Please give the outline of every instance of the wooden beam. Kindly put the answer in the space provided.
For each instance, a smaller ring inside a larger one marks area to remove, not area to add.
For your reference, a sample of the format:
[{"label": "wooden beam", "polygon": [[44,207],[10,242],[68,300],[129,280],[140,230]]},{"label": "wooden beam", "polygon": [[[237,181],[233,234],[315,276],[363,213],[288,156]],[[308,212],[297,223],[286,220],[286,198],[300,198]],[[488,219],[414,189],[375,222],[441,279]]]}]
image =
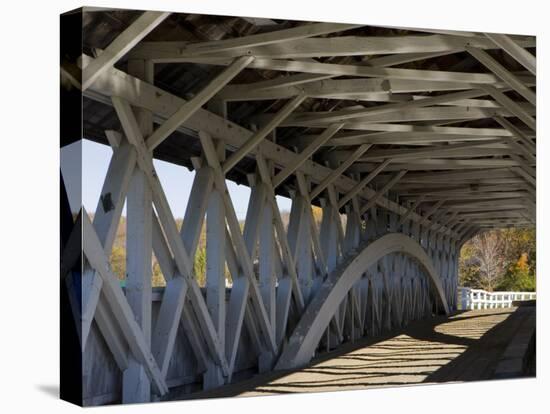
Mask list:
[{"label": "wooden beam", "polygon": [[520,80],[497,61],[486,52],[475,47],[468,46],[466,50],[473,56],[505,82],[508,85],[518,93],[524,97],[527,101],[536,106],[536,94]]},{"label": "wooden beam", "polygon": [[[170,360],[173,352],[178,326],[182,325],[186,332],[190,337],[190,343],[198,359],[204,360],[206,365],[209,358],[198,342],[199,340],[192,337],[198,336],[198,330],[194,325],[194,319],[188,318],[192,308],[185,301],[189,286],[186,280],[181,274],[173,259],[170,249],[156,215],[154,215],[153,226],[153,242],[154,252],[166,281],[166,285],[155,325],[152,341],[152,350],[164,376],[167,374]],[[208,200],[212,187],[212,170],[208,167],[200,167],[196,172],[186,209],[180,235],[184,245],[190,257],[194,257],[202,228]],[[189,319],[181,324],[182,314]]]},{"label": "wooden beam", "polygon": [[[151,42],[143,45],[143,49],[151,51],[161,49],[156,53],[142,55],[156,60],[158,56],[164,61],[176,62],[184,57],[205,56],[232,58],[246,54],[253,55],[260,58],[287,59],[300,59],[333,56],[353,56],[376,55],[422,53],[438,53],[464,50],[468,45],[484,49],[495,48],[495,43],[482,36],[467,38],[448,35],[416,35],[394,36],[341,36],[326,38],[313,38],[309,35],[300,38],[282,41],[278,40],[276,44],[251,45],[250,41],[246,46],[235,48],[223,48],[224,41],[218,41],[210,51],[200,50],[185,50],[190,48],[179,42]],[[525,45],[534,45],[534,41],[528,40],[521,43]],[[239,40],[246,42],[246,37]]]},{"label": "wooden beam", "polygon": [[525,179],[528,184],[532,185],[535,189],[536,187],[536,178],[528,172],[523,169],[523,168],[520,167],[516,167],[511,169],[519,176]]},{"label": "wooden beam", "polygon": [[[222,89],[218,96],[227,101],[265,100],[270,99],[288,99],[302,93],[314,98],[333,99],[384,100],[401,99],[404,93],[449,91],[474,89],[478,87],[475,83],[453,82],[380,78],[329,79],[337,75],[299,73],[286,76],[282,76],[268,81],[262,81],[245,84],[237,84],[229,85]],[[534,78],[529,76],[515,75],[525,84],[531,86],[535,85]],[[508,88],[507,84],[499,80],[493,86],[500,88]]]},{"label": "wooden beam", "polygon": [[274,332],[271,327],[264,304],[263,303],[256,279],[254,274],[252,261],[250,256],[251,252],[247,248],[240,226],[228,193],[221,165],[218,159],[210,136],[201,131],[199,135],[207,162],[214,171],[214,183],[223,196],[227,223],[241,261],[242,269],[250,284],[250,290],[252,302],[264,336],[266,340],[266,345],[275,353],[277,349]]},{"label": "wooden beam", "polygon": [[230,170],[243,158],[250,152],[289,115],[301,104],[306,97],[305,95],[299,95],[290,101],[272,117],[270,121],[265,125],[256,133],[246,141],[247,142],[229,156],[227,160],[223,163],[222,170],[223,174],[225,174]]},{"label": "wooden beam", "polygon": [[181,275],[186,278],[189,288],[189,293],[197,315],[204,338],[212,354],[220,364],[225,373],[229,372],[227,362],[213,323],[208,311],[202,294],[193,276],[193,264],[178,232],[170,207],[152,163],[147,155],[149,152],[129,104],[119,97],[112,97],[112,101],[126,135],[135,148],[138,154],[138,165],[145,173],[152,192],[154,204],[167,240],[174,255],[174,259]]},{"label": "wooden beam", "polygon": [[[125,141],[121,146],[114,151],[106,175],[96,209],[93,221],[94,227],[106,253],[110,255],[115,238],[118,225],[124,204],[131,177],[136,164],[136,151]],[[102,283],[101,279],[88,266],[84,266],[82,278],[81,333],[81,344],[84,351],[98,302]]]},{"label": "wooden beam", "polygon": [[[355,118],[351,121],[346,120],[349,111],[340,111],[330,115],[330,121],[318,120],[320,114],[303,113],[299,115],[291,117],[282,123],[281,126],[288,127],[326,127],[326,124],[346,121],[345,129],[361,129],[369,123],[385,123],[419,121],[458,120],[462,121],[489,118],[496,116],[518,116],[531,127],[533,123],[532,115],[536,112],[531,105],[527,107],[519,105],[498,90],[487,85],[480,85],[487,88],[485,93],[489,93],[506,109],[492,108],[482,108],[444,107],[438,106],[406,109],[381,113],[368,114]],[[257,120],[261,121],[268,116],[258,116]]]},{"label": "wooden beam", "polygon": [[504,118],[500,117],[493,118],[506,129],[513,136],[517,138],[521,143],[527,147],[531,154],[536,154],[536,147],[532,140],[526,136],[527,135],[509,121]]},{"label": "wooden beam", "polygon": [[133,57],[151,59],[157,62],[173,62],[178,61],[178,57],[193,56],[208,54],[222,55],[231,53],[237,56],[247,55],[251,48],[295,41],[306,38],[316,36],[353,29],[362,25],[333,23],[314,23],[312,24],[303,24],[294,28],[278,30],[252,35],[212,41],[194,43],[186,42],[145,42],[133,51]]},{"label": "wooden beam", "polygon": [[532,117],[530,112],[511,99],[499,90],[495,88],[490,85],[482,85],[482,88],[488,93],[498,102],[505,108],[509,110],[513,115],[517,117],[522,121],[530,128],[535,131],[536,129],[536,120]]},{"label": "wooden beam", "polygon": [[93,82],[109,68],[113,66],[119,59],[127,53],[142,39],[148,34],[164,20],[168,17],[170,13],[147,11],[139,17],[113,41],[109,45],[99,56],[86,65],[82,73],[82,91],[88,89]]},{"label": "wooden beam", "polygon": [[131,350],[133,355],[143,364],[152,383],[157,393],[162,395],[168,392],[168,388],[157,365],[144,336],[127,301],[117,278],[112,272],[108,261],[96,233],[85,209],[83,209],[83,251],[91,265],[99,274],[103,280],[103,287],[102,291],[113,312],[113,315],[117,321]]},{"label": "wooden beam", "polygon": [[426,213],[422,214],[423,218],[420,222],[419,224],[420,226],[424,225],[433,214],[447,201],[446,199],[442,199],[435,203]]},{"label": "wooden beam", "polygon": [[294,295],[298,311],[302,312],[305,307],[305,301],[300,286],[296,271],[296,267],[292,251],[290,247],[281,216],[275,197],[275,193],[271,181],[271,177],[267,163],[262,153],[256,155],[258,171],[263,182],[267,186],[268,200],[271,204],[275,220],[275,228],[281,248],[281,254],[286,265],[286,269],[290,277],[291,288]]},{"label": "wooden beam", "polygon": [[[422,159],[410,161],[408,160],[396,160],[385,171],[398,171],[402,169],[412,170],[410,171],[435,170],[471,169],[476,169],[484,167],[488,169],[492,168],[515,167],[520,165],[514,160],[481,158],[479,159]],[[350,171],[363,173],[373,171],[377,166],[377,164],[369,163],[355,163],[350,169]]]},{"label": "wooden beam", "polygon": [[335,180],[342,174],[362,155],[373,145],[369,144],[364,144],[360,146],[350,155],[336,168],[321,181],[312,191],[310,195],[311,199],[315,198]]},{"label": "wooden beam", "polygon": [[408,149],[386,150],[372,151],[366,156],[361,158],[360,161],[378,161],[389,158],[396,159],[432,158],[449,157],[454,156],[461,157],[490,155],[502,155],[511,152],[508,148],[501,149],[499,153],[499,149],[487,148],[487,155],[483,151],[485,145],[507,142],[503,139],[491,140],[471,143],[448,145],[437,147],[432,146],[419,149]]},{"label": "wooden beam", "polygon": [[364,178],[360,181],[347,193],[340,199],[338,205],[338,209],[341,209],[346,203],[358,194],[368,184],[389,165],[393,161],[390,159],[386,159],[378,165]]},{"label": "wooden beam", "polygon": [[[430,126],[406,124],[376,123],[370,123],[363,129],[370,131],[400,133],[408,133],[406,134],[416,133],[448,135],[455,135],[464,136],[468,135],[473,136],[493,137],[498,136],[513,136],[513,133],[505,128],[483,128],[461,127],[437,126]],[[359,133],[347,133],[351,135]]]},{"label": "wooden beam", "polygon": [[520,44],[507,35],[503,34],[485,33],[485,37],[486,36],[522,65],[534,75],[536,75],[536,58]]},{"label": "wooden beam", "polygon": [[220,90],[245,68],[254,58],[249,55],[238,58],[196,95],[190,100],[184,103],[170,118],[160,125],[146,141],[148,147],[150,151],[154,150],[160,144],[181,125],[188,119]]},{"label": "wooden beam", "polygon": [[426,195],[421,195],[421,196],[417,198],[413,204],[401,217],[400,221],[398,222],[398,226],[399,226],[406,222],[412,214],[424,200],[426,197]]},{"label": "wooden beam", "polygon": [[[233,39],[196,44],[181,42],[146,42],[134,51],[134,56],[144,59],[151,59],[157,62],[171,63],[184,61],[189,58],[202,57],[233,58],[249,54],[261,58],[286,59],[300,59],[333,56],[350,56],[454,52],[463,50],[469,45],[484,49],[495,48],[495,43],[482,36],[467,38],[449,35],[417,35],[395,36],[335,36],[327,38],[311,38],[320,34],[354,28],[359,26],[321,23],[310,25],[304,25],[296,28]],[[534,40],[528,39],[520,43],[526,46],[535,46]],[[293,31],[300,35],[292,35]]]},{"label": "wooden beam", "polygon": [[[104,76],[100,76],[93,86],[84,94],[89,98],[112,106],[112,101],[107,97],[117,95],[137,106],[151,110],[161,122],[170,116],[186,101],[163,90],[124,73],[116,69],[110,69]],[[185,124],[186,128],[180,127],[182,132],[189,132],[187,128],[197,131],[204,130],[209,132],[216,137],[222,137],[228,146],[235,148],[242,146],[253,134],[250,130],[228,121],[204,109],[200,109]],[[264,139],[251,154],[255,155],[260,151],[265,154],[277,165],[284,166],[297,155],[286,148]],[[333,170],[315,162],[302,164],[301,171],[315,180],[320,180],[328,175]],[[342,193],[346,193],[356,184],[355,180],[345,175],[340,175],[334,182],[335,188]],[[407,209],[397,203],[382,198],[380,202],[385,208],[398,214]],[[366,198],[374,194],[373,190],[366,188],[363,192]],[[411,217],[414,222],[420,219],[418,215],[413,214]],[[447,232],[448,228],[440,231]]]},{"label": "wooden beam", "polygon": [[274,188],[278,186],[293,173],[326,142],[345,125],[343,124],[335,124],[330,126],[304,149],[298,156],[273,178],[272,180]]},{"label": "wooden beam", "polygon": [[[298,61],[278,59],[261,58],[257,58],[250,64],[250,68],[269,70],[288,72],[296,72],[342,76],[371,77],[411,80],[420,80],[482,84],[491,84],[498,83],[499,79],[494,74],[443,71],[371,67],[358,65],[333,64],[329,63],[321,63],[313,61]],[[209,64],[227,66],[231,61],[226,58],[207,58],[198,56],[183,59],[183,61],[194,63]]]},{"label": "wooden beam", "polygon": [[385,184],[383,188],[376,192],[376,194],[368,200],[368,202],[361,208],[360,213],[362,215],[372,207],[376,205],[377,201],[393,187],[408,171],[406,170],[402,170],[395,174],[389,182]]},{"label": "wooden beam", "polygon": [[326,113],[306,115],[299,115],[292,117],[292,120],[319,122],[340,122],[343,120],[347,120],[396,112],[416,108],[420,108],[434,105],[442,103],[448,103],[456,100],[473,98],[485,95],[486,91],[476,89],[429,97],[423,99],[394,103],[369,108],[346,110]]},{"label": "wooden beam", "polygon": [[[143,333],[148,346],[151,347],[152,300],[152,197],[145,173],[137,167],[133,172],[126,201],[127,209],[126,256],[126,298],[135,318]],[[127,369],[123,372],[122,385],[122,403],[132,403],[149,402],[151,398],[151,385],[145,371],[145,367],[136,359],[130,355]],[[136,109],[136,119],[142,134],[147,137],[152,131],[153,124],[151,111]],[[147,62],[131,60],[127,63],[129,72],[142,79],[152,81],[152,73],[147,74]],[[152,153],[148,153],[149,161],[152,164]]]}]

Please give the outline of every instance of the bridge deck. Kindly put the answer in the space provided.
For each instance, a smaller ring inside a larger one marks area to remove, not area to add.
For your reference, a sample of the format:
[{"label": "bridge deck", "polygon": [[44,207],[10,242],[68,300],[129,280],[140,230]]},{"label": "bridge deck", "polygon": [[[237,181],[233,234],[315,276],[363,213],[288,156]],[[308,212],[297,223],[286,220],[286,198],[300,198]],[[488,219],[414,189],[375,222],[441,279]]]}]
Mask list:
[{"label": "bridge deck", "polygon": [[522,325],[535,324],[535,307],[530,307],[466,311],[458,313],[448,318],[442,317],[413,323],[406,328],[388,333],[382,337],[367,339],[346,346],[315,359],[306,367],[300,370],[263,374],[242,382],[229,385],[213,391],[180,396],[183,398],[196,398],[261,395],[303,392],[313,392],[360,389],[425,383],[454,382],[491,379],[502,355]]}]

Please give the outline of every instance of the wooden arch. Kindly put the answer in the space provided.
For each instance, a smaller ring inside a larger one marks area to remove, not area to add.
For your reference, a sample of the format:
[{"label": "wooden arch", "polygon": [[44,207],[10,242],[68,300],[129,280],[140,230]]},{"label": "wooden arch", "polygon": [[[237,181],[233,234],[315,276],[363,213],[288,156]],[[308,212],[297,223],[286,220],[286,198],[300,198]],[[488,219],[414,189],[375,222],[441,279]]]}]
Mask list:
[{"label": "wooden arch", "polygon": [[449,314],[449,309],[440,279],[431,260],[420,244],[413,239],[405,235],[397,233],[391,233],[383,236],[371,243],[358,254],[343,263],[329,275],[309,304],[295,329],[277,363],[275,369],[279,370],[295,368],[304,365],[310,361],[321,338],[338,308],[348,292],[363,275],[364,271],[386,255],[394,253],[404,253],[413,258],[419,263],[431,280],[446,313]]}]

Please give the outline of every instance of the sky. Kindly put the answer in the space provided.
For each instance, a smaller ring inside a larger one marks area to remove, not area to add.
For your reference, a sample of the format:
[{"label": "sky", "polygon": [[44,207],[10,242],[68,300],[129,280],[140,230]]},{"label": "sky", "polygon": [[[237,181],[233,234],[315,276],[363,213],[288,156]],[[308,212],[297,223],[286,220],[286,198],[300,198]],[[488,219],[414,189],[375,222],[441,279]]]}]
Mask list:
[{"label": "sky", "polygon": [[[61,169],[63,177],[69,196],[72,212],[78,212],[80,208],[80,178],[79,169],[82,162],[82,204],[89,213],[95,212],[112,153],[111,147],[86,140],[82,140],[61,149]],[[180,218],[184,216],[195,173],[184,167],[158,160],[154,160],[154,165],[175,218]],[[238,185],[231,181],[226,181],[229,193],[234,205],[235,211],[239,219],[245,219],[250,193],[250,188],[244,185]],[[281,211],[290,211],[291,202],[289,198],[276,196],[277,202]],[[125,216],[125,207],[123,213]]]}]

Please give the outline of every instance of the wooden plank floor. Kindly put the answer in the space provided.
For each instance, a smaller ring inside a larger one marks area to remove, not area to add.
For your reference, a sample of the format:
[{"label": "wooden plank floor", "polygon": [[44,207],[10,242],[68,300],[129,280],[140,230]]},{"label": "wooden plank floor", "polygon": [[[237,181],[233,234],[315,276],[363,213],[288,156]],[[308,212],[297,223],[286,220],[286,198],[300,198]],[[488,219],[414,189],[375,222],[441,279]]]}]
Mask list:
[{"label": "wooden plank floor", "polygon": [[261,395],[360,389],[428,383],[469,381],[490,379],[500,357],[521,325],[535,318],[529,318],[535,311],[534,307],[513,308],[469,311],[458,313],[450,317],[437,317],[427,321],[416,322],[404,329],[388,333],[382,337],[358,341],[314,360],[306,367],[299,370],[264,374],[211,391],[179,396],[177,399]]}]

